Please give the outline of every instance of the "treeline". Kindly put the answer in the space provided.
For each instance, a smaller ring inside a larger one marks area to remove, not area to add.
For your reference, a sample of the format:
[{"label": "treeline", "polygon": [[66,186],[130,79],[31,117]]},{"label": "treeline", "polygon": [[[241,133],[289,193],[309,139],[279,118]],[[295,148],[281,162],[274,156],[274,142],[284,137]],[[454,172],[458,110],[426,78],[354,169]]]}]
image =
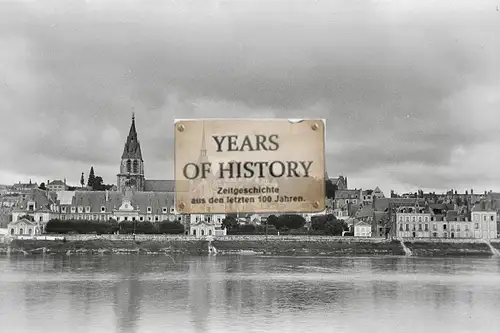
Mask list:
[{"label": "treeline", "polygon": [[270,215],[265,222],[262,222],[261,225],[245,224],[239,224],[235,216],[228,215],[221,224],[225,227],[228,235],[256,235],[267,234],[271,235],[275,234],[286,235],[328,235],[341,236],[344,231],[350,231],[344,221],[337,219],[333,214],[324,215],[320,215],[312,217],[310,226],[306,226],[306,220],[301,215],[293,214],[285,214],[280,216]]},{"label": "treeline", "polygon": [[139,234],[184,234],[184,226],[180,223],[176,221],[173,222],[169,221],[156,222],[154,223],[147,221],[136,222],[132,221],[123,221],[119,223],[116,220],[112,219],[105,221],[73,220],[66,220],[52,219],[47,224],[45,228],[45,233],[66,234],[113,234],[118,232],[121,234],[130,234],[134,233]]}]

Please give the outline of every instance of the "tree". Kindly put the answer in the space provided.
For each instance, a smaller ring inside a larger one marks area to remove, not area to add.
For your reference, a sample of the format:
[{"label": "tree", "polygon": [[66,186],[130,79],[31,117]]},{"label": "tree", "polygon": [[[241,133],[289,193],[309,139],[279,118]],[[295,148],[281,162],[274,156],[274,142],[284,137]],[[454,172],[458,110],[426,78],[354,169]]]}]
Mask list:
[{"label": "tree", "polygon": [[98,176],[95,176],[93,181],[92,190],[95,191],[100,191],[104,190],[104,186],[102,177]]},{"label": "tree", "polygon": [[44,190],[46,190],[46,186],[44,182],[43,182],[39,185],[39,189]]},{"label": "tree", "polygon": [[158,224],[159,233],[164,234],[183,234],[185,229],[183,225],[180,222],[176,221],[171,221],[165,220],[161,222]]},{"label": "tree", "polygon": [[230,230],[237,229],[238,227],[238,223],[235,217],[228,215],[226,215],[222,222],[222,227],[226,229],[229,233]]},{"label": "tree", "polygon": [[334,215],[332,214],[328,214],[326,215],[321,215],[313,216],[311,219],[311,227],[313,230],[320,231],[324,231],[326,227],[326,225],[328,221],[332,221],[336,219]]},{"label": "tree", "polygon": [[88,186],[93,189],[94,189],[94,185],[95,177],[93,166],[91,166],[87,182],[87,186]]},{"label": "tree", "polygon": [[83,187],[85,182],[84,179],[84,174],[82,171],[80,182],[81,186]]},{"label": "tree", "polygon": [[267,225],[271,225],[276,226],[277,219],[278,219],[276,215],[271,215],[267,218],[266,223]]},{"label": "tree", "polygon": [[[298,229],[304,226],[306,221],[305,220],[301,215],[293,214],[286,214],[284,215],[280,215],[277,219],[278,225],[276,225],[276,228],[279,229],[285,227],[289,229]],[[277,226],[279,225],[280,227]]]},{"label": "tree", "polygon": [[343,232],[344,231],[348,230],[347,226],[345,222],[341,220],[336,219],[334,220],[328,220],[325,226],[325,233],[330,235],[337,236],[341,236]]}]

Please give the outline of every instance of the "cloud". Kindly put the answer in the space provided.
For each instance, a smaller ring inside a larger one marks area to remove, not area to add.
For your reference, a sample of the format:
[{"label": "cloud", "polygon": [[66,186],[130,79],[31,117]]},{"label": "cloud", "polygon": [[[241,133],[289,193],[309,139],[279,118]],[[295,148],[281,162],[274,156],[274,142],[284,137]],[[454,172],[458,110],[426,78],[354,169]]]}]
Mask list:
[{"label": "cloud", "polygon": [[[439,2],[335,1],[199,1],[151,1],[146,4],[135,1],[83,1],[19,2],[3,4],[0,13],[0,67],[3,78],[0,82],[0,111],[7,122],[0,134],[0,154],[11,157],[2,163],[2,182],[12,182],[10,174],[60,177],[65,174],[75,182],[91,165],[98,166],[107,182],[114,182],[131,115],[135,112],[148,178],[166,178],[172,176],[173,119],[178,118],[229,117],[318,117],[327,119],[327,163],[330,175],[346,174],[353,186],[357,183],[374,187],[384,176],[386,185],[396,189],[423,186],[444,190],[454,183],[469,182],[469,186],[483,186],[481,170],[466,173],[464,164],[454,162],[454,152],[461,148],[465,160],[473,158],[480,163],[487,156],[477,155],[477,147],[497,144],[500,57],[496,33],[500,27],[495,1],[471,5],[468,1]],[[47,161],[46,166],[29,162],[34,156]],[[500,186],[500,176],[488,180]],[[422,171],[432,184],[422,179]]]}]

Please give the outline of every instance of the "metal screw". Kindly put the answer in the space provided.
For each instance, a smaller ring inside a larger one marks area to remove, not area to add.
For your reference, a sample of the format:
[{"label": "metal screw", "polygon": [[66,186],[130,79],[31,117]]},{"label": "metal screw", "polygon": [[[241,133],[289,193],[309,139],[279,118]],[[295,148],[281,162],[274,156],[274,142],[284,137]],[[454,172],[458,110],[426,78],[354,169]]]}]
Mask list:
[{"label": "metal screw", "polygon": [[314,131],[319,129],[319,125],[317,123],[313,123],[315,124],[311,125],[312,130],[314,130]]},{"label": "metal screw", "polygon": [[185,130],[185,126],[183,124],[179,124],[177,127],[178,131],[183,132]]},{"label": "metal screw", "polygon": [[320,202],[316,201],[313,203],[313,207],[315,208],[319,208],[319,203]]},{"label": "metal screw", "polygon": [[179,210],[183,210],[185,207],[184,203],[180,203],[179,206]]}]

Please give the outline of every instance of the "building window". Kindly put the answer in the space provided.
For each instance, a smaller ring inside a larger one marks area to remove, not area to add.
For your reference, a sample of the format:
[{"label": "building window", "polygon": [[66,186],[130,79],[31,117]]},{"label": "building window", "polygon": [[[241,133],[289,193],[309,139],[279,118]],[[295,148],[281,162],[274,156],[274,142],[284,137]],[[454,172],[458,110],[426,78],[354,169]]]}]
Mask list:
[{"label": "building window", "polygon": [[433,237],[437,237],[437,233],[435,232],[433,232]]},{"label": "building window", "polygon": [[486,221],[486,215],[483,216],[483,221]]},{"label": "building window", "polygon": [[403,224],[400,224],[400,226],[399,230],[402,231],[403,231]]},{"label": "building window", "polygon": [[151,213],[152,211],[152,207],[147,207],[147,213]]},{"label": "building window", "polygon": [[421,222],[422,222],[422,217],[419,216],[418,221]]},{"label": "building window", "polygon": [[443,230],[447,230],[447,227],[445,223],[443,226]]},{"label": "building window", "polygon": [[105,206],[101,206],[101,212],[105,212],[106,208],[105,210]]},{"label": "building window", "polygon": [[469,225],[467,224],[465,224],[465,230],[468,231],[469,229]]},{"label": "building window", "polygon": [[127,160],[126,165],[127,172],[131,172],[132,171],[131,168],[131,160]]},{"label": "building window", "polygon": [[426,222],[425,227],[425,231],[429,231],[429,226]]},{"label": "building window", "polygon": [[409,231],[409,224],[406,224],[405,226],[405,230],[408,231]]},{"label": "building window", "polygon": [[170,213],[173,214],[175,213],[175,210],[172,206],[170,209]]},{"label": "building window", "polygon": [[143,221],[144,219],[144,217],[142,215],[140,218],[140,221]]},{"label": "building window", "polygon": [[83,213],[83,207],[82,206],[78,206],[78,213]]},{"label": "building window", "polygon": [[422,224],[419,224],[418,226],[418,230],[421,231],[422,231]]},{"label": "building window", "polygon": [[61,207],[61,211],[62,213],[66,213],[66,207]]},{"label": "building window", "polygon": [[425,222],[429,222],[429,218],[426,216],[424,219]]},{"label": "building window", "polygon": [[73,206],[71,206],[71,213],[75,213],[76,212],[76,208]]},{"label": "building window", "polygon": [[491,215],[490,218],[491,221],[494,221],[494,215]]},{"label": "building window", "polygon": [[478,230],[479,228],[479,223],[475,223],[475,229]]},{"label": "building window", "polygon": [[412,222],[415,222],[416,220],[415,216],[412,217]]},{"label": "building window", "polygon": [[147,221],[152,221],[152,217],[150,216],[149,215],[147,219],[149,220]]},{"label": "building window", "polygon": [[157,216],[155,216],[155,221],[159,221],[159,217]]},{"label": "building window", "polygon": [[166,214],[168,210],[166,209],[168,208],[164,207],[163,206],[162,211],[165,215]]},{"label": "building window", "polygon": [[85,212],[88,213],[90,213],[90,206],[86,206],[85,208]]},{"label": "building window", "polygon": [[138,173],[138,162],[139,161],[135,160],[133,162],[133,173]]}]

